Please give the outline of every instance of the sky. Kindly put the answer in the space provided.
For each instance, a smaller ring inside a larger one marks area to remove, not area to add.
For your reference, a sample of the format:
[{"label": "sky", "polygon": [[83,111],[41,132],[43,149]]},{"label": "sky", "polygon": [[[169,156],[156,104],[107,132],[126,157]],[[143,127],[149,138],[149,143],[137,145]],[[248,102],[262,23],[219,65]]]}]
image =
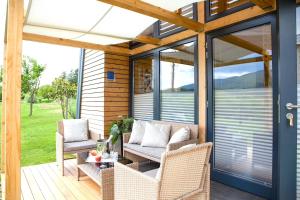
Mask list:
[{"label": "sky", "polygon": [[[23,55],[29,56],[36,59],[40,64],[46,65],[46,68],[41,78],[41,85],[51,84],[51,82],[65,71],[67,72],[71,70],[71,69],[75,69],[79,67],[80,61],[80,49],[71,47],[60,46],[34,42],[24,41],[23,44]],[[0,65],[4,64],[3,63],[3,42],[1,42],[0,47]]]}]

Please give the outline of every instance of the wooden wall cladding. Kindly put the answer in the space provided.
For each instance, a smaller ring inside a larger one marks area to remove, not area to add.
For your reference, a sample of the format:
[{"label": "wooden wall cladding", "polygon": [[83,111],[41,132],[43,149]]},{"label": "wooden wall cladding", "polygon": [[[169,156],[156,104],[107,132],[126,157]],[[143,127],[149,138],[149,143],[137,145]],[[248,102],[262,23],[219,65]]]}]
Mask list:
[{"label": "wooden wall cladding", "polygon": [[[128,56],[121,56],[94,50],[86,50],[84,61],[84,67],[83,71],[81,104],[80,113],[81,118],[88,119],[89,121],[89,128],[91,132],[98,134],[100,138],[102,138],[109,135],[109,129],[113,120],[117,120],[122,115],[128,115],[129,84],[129,60]],[[107,80],[107,71],[113,71],[115,75],[115,80]]]},{"label": "wooden wall cladding", "polygon": [[105,53],[105,74],[109,71],[114,72],[115,76],[115,80],[107,80],[105,77],[104,100],[104,135],[107,136],[109,135],[109,129],[111,125],[112,121],[120,119],[120,116],[128,116],[129,98],[129,57],[127,56],[116,55],[109,53]]}]

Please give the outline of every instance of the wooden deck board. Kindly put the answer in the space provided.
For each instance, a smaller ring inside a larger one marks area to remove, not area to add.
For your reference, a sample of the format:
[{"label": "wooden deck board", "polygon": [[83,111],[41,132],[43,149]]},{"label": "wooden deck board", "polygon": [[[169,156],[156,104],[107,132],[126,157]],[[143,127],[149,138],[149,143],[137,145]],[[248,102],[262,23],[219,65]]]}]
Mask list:
[{"label": "wooden deck board", "polygon": [[81,200],[100,199],[100,190],[98,186],[88,178],[82,178],[78,183],[76,176],[76,160],[66,160],[65,176],[61,176],[59,172],[55,163],[51,163],[27,167],[22,167],[22,175],[21,179],[22,183],[21,187],[22,189],[22,199],[27,200],[45,200],[43,199],[50,200],[56,199],[61,200]]},{"label": "wooden deck board", "polygon": [[[99,186],[87,177],[81,177],[78,183],[77,178],[76,160],[75,159],[71,160],[65,160],[65,176],[61,176],[55,163],[51,163],[38,165],[35,166],[23,167],[21,171],[21,189],[22,193],[21,200],[65,200],[89,200],[93,199],[97,200],[101,200],[101,195]],[[220,184],[221,183],[212,182],[211,191],[211,200],[263,200],[263,199],[227,186]]]}]

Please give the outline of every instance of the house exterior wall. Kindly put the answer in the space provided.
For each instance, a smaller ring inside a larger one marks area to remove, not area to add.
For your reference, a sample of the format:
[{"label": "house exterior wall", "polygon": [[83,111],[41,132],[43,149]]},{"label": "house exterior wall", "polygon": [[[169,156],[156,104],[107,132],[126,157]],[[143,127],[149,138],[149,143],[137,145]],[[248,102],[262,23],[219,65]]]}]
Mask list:
[{"label": "house exterior wall", "polygon": [[[99,138],[103,138],[109,136],[109,131],[112,121],[119,119],[119,116],[124,115],[128,115],[129,83],[129,61],[127,56],[123,56],[92,50],[86,50],[83,58],[83,62],[81,91],[79,113],[80,113],[79,118],[88,119],[89,123],[89,130],[94,133],[99,135]],[[107,72],[114,72],[115,80],[107,80]]]}]

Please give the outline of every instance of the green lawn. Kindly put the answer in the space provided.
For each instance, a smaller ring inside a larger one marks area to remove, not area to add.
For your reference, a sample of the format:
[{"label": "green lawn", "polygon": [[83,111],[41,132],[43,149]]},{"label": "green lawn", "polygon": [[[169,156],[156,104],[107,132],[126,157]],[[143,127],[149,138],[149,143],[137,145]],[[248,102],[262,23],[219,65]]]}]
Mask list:
[{"label": "green lawn", "polygon": [[33,165],[42,163],[53,162],[55,161],[55,138],[57,120],[58,121],[62,119],[60,105],[56,103],[46,103],[34,104],[33,111],[33,116],[31,117],[28,116],[29,110],[29,103],[22,103],[21,118],[21,133],[22,155],[21,164],[22,166]]}]

